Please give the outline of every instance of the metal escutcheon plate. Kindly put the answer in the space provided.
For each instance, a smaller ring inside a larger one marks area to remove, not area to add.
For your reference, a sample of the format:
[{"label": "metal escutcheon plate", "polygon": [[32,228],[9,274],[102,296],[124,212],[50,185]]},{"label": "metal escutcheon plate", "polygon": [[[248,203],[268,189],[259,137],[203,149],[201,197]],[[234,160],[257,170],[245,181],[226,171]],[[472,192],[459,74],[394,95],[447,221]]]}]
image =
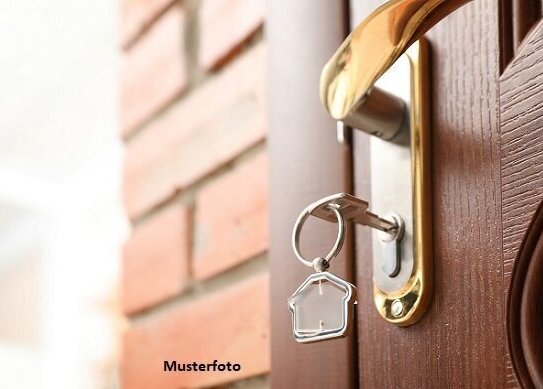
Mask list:
[{"label": "metal escutcheon plate", "polygon": [[399,273],[392,278],[382,269],[383,258],[382,242],[377,233],[373,233],[374,289],[374,300],[377,310],[384,319],[399,326],[408,326],[417,322],[425,312],[430,302],[433,288],[432,271],[432,220],[430,134],[428,115],[428,44],[423,40],[414,43],[402,58],[406,67],[391,68],[392,76],[398,79],[389,86],[381,85],[382,88],[392,93],[400,86],[402,80],[411,80],[406,89],[408,103],[409,119],[410,147],[395,144],[371,137],[371,197],[372,209],[378,212],[385,212],[392,209],[400,214],[405,222],[405,233],[401,243],[401,264]]}]

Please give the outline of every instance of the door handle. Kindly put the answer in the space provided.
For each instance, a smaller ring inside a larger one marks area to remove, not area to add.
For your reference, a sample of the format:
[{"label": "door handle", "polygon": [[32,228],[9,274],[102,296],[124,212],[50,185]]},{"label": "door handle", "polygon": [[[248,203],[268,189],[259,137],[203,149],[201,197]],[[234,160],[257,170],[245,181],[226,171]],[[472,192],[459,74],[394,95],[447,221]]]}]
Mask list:
[{"label": "door handle", "polygon": [[320,87],[321,102],[333,118],[350,126],[380,137],[386,140],[393,139],[400,131],[405,119],[404,103],[390,94],[374,87],[376,82],[398,59],[414,43],[421,38],[423,34],[445,17],[471,0],[390,0],[377,9],[355,28],[325,65],[321,74]]},{"label": "door handle", "polygon": [[[401,253],[399,272],[392,276],[382,269],[384,259],[376,233],[372,234],[374,299],[375,306],[382,317],[389,322],[402,326],[412,325],[420,319],[429,305],[433,291],[433,267],[430,124],[429,119],[430,100],[429,95],[429,50],[423,34],[445,17],[471,0],[389,0],[356,27],[340,46],[323,68],[320,81],[320,99],[333,118],[349,126],[376,136],[370,139],[371,196],[372,208],[379,212],[396,211],[405,221],[403,238],[399,249]],[[376,83],[384,74],[400,76],[389,90],[377,88]],[[397,90],[404,80],[409,80],[409,93],[400,98]],[[411,148],[404,147],[407,142]]]}]

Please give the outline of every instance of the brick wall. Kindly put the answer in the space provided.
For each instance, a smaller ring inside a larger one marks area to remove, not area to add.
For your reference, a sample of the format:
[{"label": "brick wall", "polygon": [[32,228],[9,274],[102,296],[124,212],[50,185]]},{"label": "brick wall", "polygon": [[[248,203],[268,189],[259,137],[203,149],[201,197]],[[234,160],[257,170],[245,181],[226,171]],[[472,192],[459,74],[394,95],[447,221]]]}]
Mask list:
[{"label": "brick wall", "polygon": [[[126,211],[132,223],[132,234],[124,246],[122,288],[124,312],[130,323],[123,339],[122,380],[124,388],[171,388],[223,386],[246,387],[266,387],[270,366],[269,293],[266,253],[268,245],[268,183],[265,138],[267,129],[265,93],[265,66],[266,44],[262,37],[262,26],[265,15],[263,0],[120,0],[120,48],[122,52],[120,87],[121,134],[126,144],[124,171],[124,198]],[[163,361],[175,359],[180,362],[211,362],[215,360],[241,363],[240,372],[176,373],[163,371]]]}]

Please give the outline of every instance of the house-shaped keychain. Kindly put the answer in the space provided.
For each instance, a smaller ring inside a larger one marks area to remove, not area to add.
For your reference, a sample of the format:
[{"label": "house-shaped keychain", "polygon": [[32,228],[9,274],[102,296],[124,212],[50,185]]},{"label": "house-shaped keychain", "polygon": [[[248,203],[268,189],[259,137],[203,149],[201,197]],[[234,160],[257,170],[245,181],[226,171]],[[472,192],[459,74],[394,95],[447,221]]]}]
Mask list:
[{"label": "house-shaped keychain", "polygon": [[333,338],[347,336],[350,329],[354,314],[354,305],[356,301],[356,288],[348,282],[328,272],[324,271],[310,275],[300,286],[288,300],[288,305],[292,315],[294,338],[301,343],[308,343]]}]

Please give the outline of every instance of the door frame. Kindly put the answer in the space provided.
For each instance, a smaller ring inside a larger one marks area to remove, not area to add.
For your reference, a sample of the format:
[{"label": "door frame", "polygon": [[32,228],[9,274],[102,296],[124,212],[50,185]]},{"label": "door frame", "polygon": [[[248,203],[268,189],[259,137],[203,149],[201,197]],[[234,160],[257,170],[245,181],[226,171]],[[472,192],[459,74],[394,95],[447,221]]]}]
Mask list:
[{"label": "door frame", "polygon": [[[351,150],[348,143],[338,144],[335,131],[336,125],[319,101],[319,80],[322,66],[341,43],[349,30],[348,1],[308,0],[268,0],[268,19],[265,32],[268,42],[268,63],[270,130],[268,141],[270,160],[270,202],[271,240],[270,244],[272,356],[271,382],[273,387],[330,387],[353,388],[358,386],[358,371],[356,334],[341,340],[308,344],[297,344],[293,338],[291,317],[287,308],[287,299],[312,271],[295,260],[290,243],[290,238],[296,216],[309,204],[327,195],[352,189],[351,168]],[[355,272],[352,257],[352,233],[350,239],[332,265],[332,272],[353,282]],[[302,241],[314,248],[327,253],[332,236],[323,231],[316,231]]]}]

